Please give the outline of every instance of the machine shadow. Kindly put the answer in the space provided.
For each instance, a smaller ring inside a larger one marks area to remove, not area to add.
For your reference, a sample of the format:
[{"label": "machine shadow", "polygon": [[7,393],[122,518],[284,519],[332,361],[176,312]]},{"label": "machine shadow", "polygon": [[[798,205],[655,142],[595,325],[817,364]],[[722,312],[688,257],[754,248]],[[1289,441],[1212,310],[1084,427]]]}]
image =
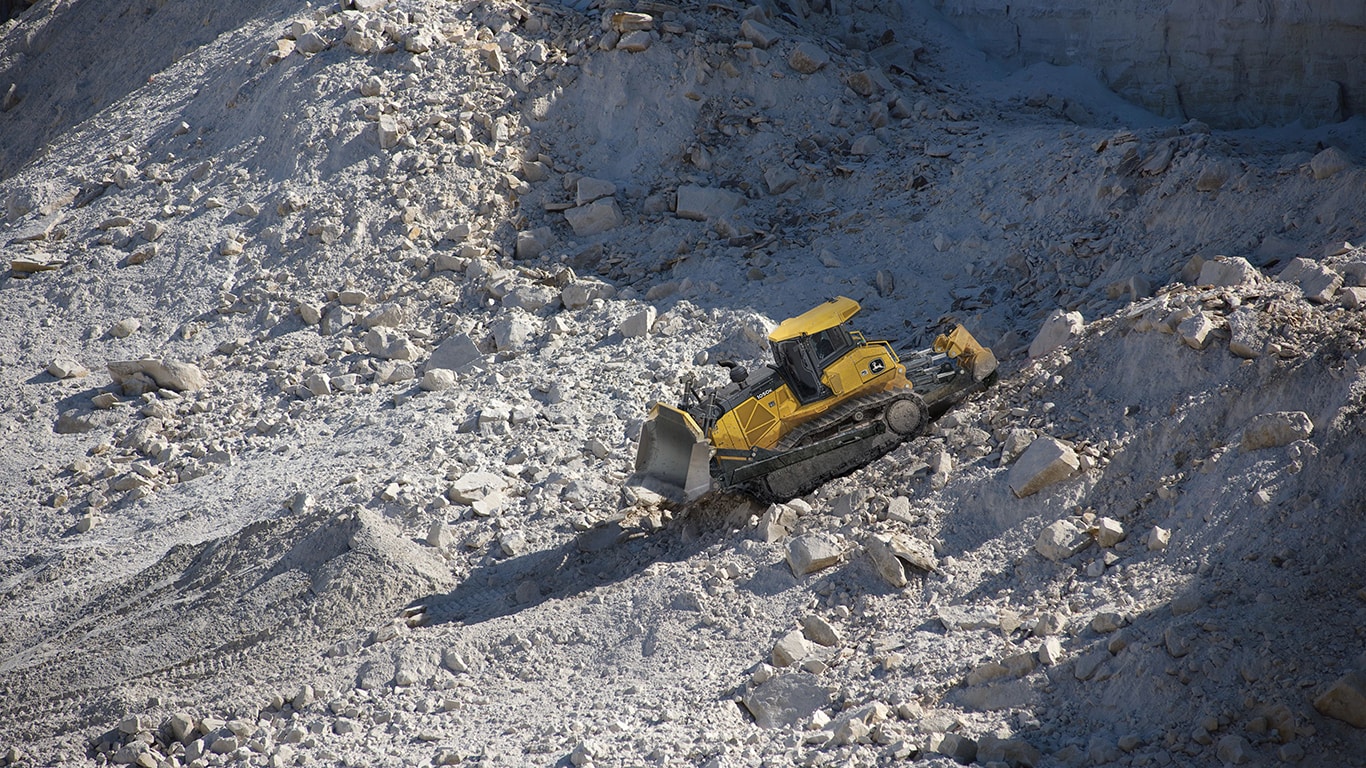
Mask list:
[{"label": "machine shadow", "polygon": [[630,578],[655,563],[684,561],[717,544],[735,540],[736,515],[742,513],[747,518],[751,511],[748,501],[730,495],[715,500],[700,502],[678,511],[673,519],[652,530],[625,525],[619,520],[601,523],[557,547],[503,559],[473,570],[457,587],[448,593],[430,595],[409,604],[409,612],[423,611],[425,624],[429,626],[451,623],[471,625],[511,615],[549,601],[568,598]]}]

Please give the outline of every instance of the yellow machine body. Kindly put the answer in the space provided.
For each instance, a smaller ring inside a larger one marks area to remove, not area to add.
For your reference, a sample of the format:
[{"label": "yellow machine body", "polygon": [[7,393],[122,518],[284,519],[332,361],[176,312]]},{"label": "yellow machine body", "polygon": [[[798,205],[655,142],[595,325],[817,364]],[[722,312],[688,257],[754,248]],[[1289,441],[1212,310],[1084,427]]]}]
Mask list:
[{"label": "yellow machine body", "polygon": [[[871,341],[845,325],[861,308],[855,300],[839,296],[778,325],[768,337],[775,361],[761,376],[738,376],[740,383],[711,394],[694,407],[657,404],[644,425],[638,449],[637,475],[689,500],[707,491],[713,478],[734,478],[733,471],[758,461],[792,466],[772,461],[775,454],[791,453],[797,461],[795,449],[820,435],[857,430],[863,419],[883,419],[882,409],[893,399],[911,398],[918,406],[898,406],[897,424],[915,423],[927,400],[963,390],[962,378],[981,382],[995,370],[996,360],[962,326],[936,339],[933,349],[914,353],[915,369],[911,373],[888,341]],[[753,466],[746,470],[752,478],[759,469]],[[847,443],[837,440],[830,445],[841,448]]]}]

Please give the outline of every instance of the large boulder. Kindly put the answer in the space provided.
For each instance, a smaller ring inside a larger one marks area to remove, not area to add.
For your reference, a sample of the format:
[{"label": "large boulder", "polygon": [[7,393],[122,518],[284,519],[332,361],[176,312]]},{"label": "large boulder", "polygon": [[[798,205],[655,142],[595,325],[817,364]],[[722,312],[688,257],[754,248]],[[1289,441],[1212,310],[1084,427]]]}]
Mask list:
[{"label": "large boulder", "polygon": [[828,706],[833,700],[833,692],[814,675],[806,673],[790,673],[776,675],[747,693],[742,700],[746,708],[761,728],[793,727],[803,724],[818,710]]},{"label": "large boulder", "polygon": [[1260,414],[1252,418],[1244,430],[1241,445],[1244,450],[1255,450],[1286,445],[1297,440],[1308,438],[1313,432],[1313,424],[1308,414],[1302,411],[1283,411]]},{"label": "large boulder", "polygon": [[680,218],[702,221],[723,216],[732,212],[743,202],[743,196],[729,190],[691,185],[684,185],[677,189],[675,212]]},{"label": "large boulder", "polygon": [[1008,485],[1016,497],[1021,498],[1031,495],[1050,485],[1066,479],[1076,472],[1080,465],[1079,459],[1071,447],[1061,441],[1051,437],[1041,437],[1035,439],[1010,469],[1007,480]]},{"label": "large boulder", "polygon": [[126,394],[141,394],[128,392],[129,384],[151,380],[158,387],[181,392],[197,391],[205,386],[206,380],[201,369],[192,364],[173,360],[140,359],[136,360],[110,362],[107,366],[114,383],[123,386]]},{"label": "large boulder", "polygon": [[1217,256],[1201,265],[1197,284],[1203,286],[1230,287],[1253,284],[1259,281],[1262,276],[1259,270],[1242,257]]},{"label": "large boulder", "polygon": [[1030,345],[1028,352],[1030,358],[1039,358],[1053,351],[1080,334],[1084,326],[1084,319],[1080,312],[1065,312],[1061,310],[1054,310],[1044,322],[1040,330]]}]

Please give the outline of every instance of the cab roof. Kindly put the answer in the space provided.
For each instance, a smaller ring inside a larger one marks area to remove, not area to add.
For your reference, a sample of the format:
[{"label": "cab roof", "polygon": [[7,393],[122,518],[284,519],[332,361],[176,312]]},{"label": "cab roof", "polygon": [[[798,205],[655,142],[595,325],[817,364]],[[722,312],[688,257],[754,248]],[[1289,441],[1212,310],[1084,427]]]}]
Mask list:
[{"label": "cab roof", "polygon": [[860,311],[860,306],[857,301],[843,296],[838,296],[796,317],[785,320],[781,323],[769,334],[768,338],[771,343],[776,343],[806,335],[815,334],[842,324]]}]

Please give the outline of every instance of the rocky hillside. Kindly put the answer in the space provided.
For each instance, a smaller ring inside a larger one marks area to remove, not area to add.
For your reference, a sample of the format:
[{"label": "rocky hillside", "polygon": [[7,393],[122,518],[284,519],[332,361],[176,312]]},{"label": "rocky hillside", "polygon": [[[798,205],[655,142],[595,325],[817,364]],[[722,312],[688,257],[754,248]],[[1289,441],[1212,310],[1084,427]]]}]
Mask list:
[{"label": "rocky hillside", "polygon": [[[1363,134],[1359,120],[1300,131],[1224,131],[1146,113],[1075,70],[998,71],[934,11],[843,5],[642,4],[629,10],[490,2],[84,3],[38,2],[2,28],[0,66],[13,84],[0,115],[0,237],[9,271],[0,278],[0,463],[0,747],[0,765],[877,765],[1353,765],[1366,751],[1362,481],[1366,284]],[[861,301],[860,329],[911,346],[962,321],[1003,360],[1000,382],[940,418],[927,435],[804,498],[770,508],[730,495],[678,509],[629,484],[640,427],[653,401],[677,401],[686,381],[723,382],[722,358],[762,366],[772,324],[836,294]],[[90,29],[118,30],[125,47],[89,45]]]}]

